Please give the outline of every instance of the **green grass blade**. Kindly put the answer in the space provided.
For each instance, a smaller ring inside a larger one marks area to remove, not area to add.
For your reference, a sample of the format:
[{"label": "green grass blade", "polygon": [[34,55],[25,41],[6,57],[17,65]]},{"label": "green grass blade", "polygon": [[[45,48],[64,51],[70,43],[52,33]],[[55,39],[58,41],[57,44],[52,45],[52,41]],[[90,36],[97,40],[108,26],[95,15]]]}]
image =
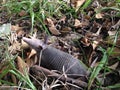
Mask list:
[{"label": "green grass blade", "polygon": [[0,75],[0,79],[4,77],[9,71],[9,69],[5,69],[5,71],[4,69]]},{"label": "green grass blade", "polygon": [[47,28],[44,24],[42,20],[36,15],[36,17],[40,22],[48,35],[50,35],[50,33]]},{"label": "green grass blade", "polygon": [[103,50],[102,49],[103,55],[103,57],[97,67],[95,67],[89,79],[88,86],[88,90],[90,90],[90,88],[95,78],[96,78],[100,71],[106,63],[108,59],[107,53]]},{"label": "green grass blade", "polygon": [[120,88],[120,83],[118,84],[116,84],[111,86],[107,86],[107,88],[112,89]]},{"label": "green grass blade", "polygon": [[92,0],[86,0],[82,7],[79,7],[78,11],[77,9],[77,14],[80,10],[82,13],[85,13],[84,10],[85,9],[92,3]]},{"label": "green grass blade", "polygon": [[0,80],[0,82],[6,84],[7,85],[9,85],[12,86],[10,85],[14,86],[15,84],[4,80]]},{"label": "green grass blade", "polygon": [[113,10],[120,12],[120,9],[115,7],[102,7],[101,10],[98,11],[98,13],[102,11]]},{"label": "green grass blade", "polygon": [[91,4],[92,0],[86,0],[85,4],[81,7],[82,10],[85,9]]},{"label": "green grass blade", "polygon": [[15,75],[22,81],[26,82],[29,87],[33,90],[38,90],[36,88],[31,81],[28,75],[27,74],[25,75],[21,74],[18,70],[14,69],[13,70],[9,70],[9,72]]}]

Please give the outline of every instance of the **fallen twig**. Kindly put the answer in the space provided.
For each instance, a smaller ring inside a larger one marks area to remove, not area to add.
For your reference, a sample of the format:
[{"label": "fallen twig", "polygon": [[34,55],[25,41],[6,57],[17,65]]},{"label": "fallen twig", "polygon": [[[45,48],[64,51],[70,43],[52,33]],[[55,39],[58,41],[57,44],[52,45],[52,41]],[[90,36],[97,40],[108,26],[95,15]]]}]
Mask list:
[{"label": "fallen twig", "polygon": [[60,74],[53,72],[45,68],[41,67],[37,65],[35,65],[30,68],[30,69],[33,73],[33,74],[37,75],[41,72],[43,72],[47,77],[51,77],[51,76],[57,79],[59,78],[59,80],[65,82],[65,81],[69,83],[74,84],[80,87],[87,87],[87,83],[78,79],[75,79],[68,77],[61,76]]}]

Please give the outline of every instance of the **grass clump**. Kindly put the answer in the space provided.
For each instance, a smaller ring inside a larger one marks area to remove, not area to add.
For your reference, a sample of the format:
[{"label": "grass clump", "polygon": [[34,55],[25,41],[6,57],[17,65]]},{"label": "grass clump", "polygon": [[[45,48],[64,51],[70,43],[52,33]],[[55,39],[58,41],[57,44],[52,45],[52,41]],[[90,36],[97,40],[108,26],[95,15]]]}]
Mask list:
[{"label": "grass clump", "polygon": [[[49,0],[51,1],[47,0],[40,0],[42,1],[36,0],[23,0],[19,2],[18,0],[9,0],[11,1],[6,1],[6,3],[2,5],[6,8],[7,12],[9,12],[9,16],[10,14],[11,16],[15,14],[18,16],[21,11],[24,10],[25,12],[26,14],[27,12],[27,17],[30,17],[31,19],[31,33],[33,33],[33,29],[36,23],[42,23],[42,25],[43,25],[43,21],[48,17],[62,17],[63,13],[61,12],[65,11],[64,14],[71,13],[67,11],[71,10],[70,9],[70,6],[67,5],[67,3],[61,0]],[[44,27],[44,25],[43,28],[43,29],[47,30]],[[23,16],[22,17],[23,19]]]}]

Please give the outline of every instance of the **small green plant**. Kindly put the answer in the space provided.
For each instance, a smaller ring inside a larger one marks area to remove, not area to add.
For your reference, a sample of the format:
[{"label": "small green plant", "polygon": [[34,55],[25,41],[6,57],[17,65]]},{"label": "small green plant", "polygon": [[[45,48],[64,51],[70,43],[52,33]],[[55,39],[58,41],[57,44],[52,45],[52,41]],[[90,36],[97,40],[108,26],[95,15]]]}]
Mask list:
[{"label": "small green plant", "polygon": [[105,66],[108,60],[108,57],[106,51],[103,49],[101,49],[103,53],[103,57],[99,63],[98,66],[96,66],[93,70],[93,71],[90,76],[88,84],[88,90],[90,90],[90,86],[91,87],[93,82],[99,73],[101,69],[102,70],[104,66],[104,64]]},{"label": "small green plant", "polygon": [[[52,1],[46,0],[40,0],[42,1],[36,0],[23,0],[19,2],[18,0],[11,0],[9,1],[8,1],[2,6],[6,7],[7,11],[7,13],[8,11],[10,15],[16,14],[18,15],[22,9],[23,10],[27,13],[28,13],[28,17],[32,18],[31,19],[31,35],[33,32],[33,28],[34,30],[35,23],[39,23],[42,24],[43,28],[44,31],[45,29],[48,34],[49,34],[47,28],[43,25],[43,21],[48,17],[53,17],[53,16],[57,17],[61,17],[63,15],[62,13],[66,14],[71,13],[70,6],[66,4],[66,2],[59,0],[55,1],[57,0],[50,0]],[[63,12],[64,11],[66,12]]]},{"label": "small green plant", "polygon": [[[108,69],[110,68],[106,65],[108,64],[110,55],[113,53],[114,47],[115,47],[118,36],[119,31],[118,31],[115,36],[114,40],[113,45],[110,49],[109,47],[108,50],[106,50],[102,48],[100,48],[101,52],[102,50],[103,56],[101,60],[97,66],[95,67],[94,68],[90,76],[88,84],[88,90],[90,90],[91,87],[94,80],[98,78],[97,77],[101,70],[105,70],[104,71],[103,75],[104,77],[107,71],[109,72],[112,71]],[[118,88],[118,86],[119,84],[114,85],[116,86],[108,86],[104,88]],[[98,84],[99,89],[102,88],[102,85],[99,81]]]},{"label": "small green plant", "polygon": [[[33,90],[38,90],[36,88],[31,81],[29,77],[28,73],[27,73],[24,75],[15,68],[11,70],[8,71],[11,73],[15,75],[19,78],[20,82],[23,83],[23,82],[27,84],[24,85],[24,87],[27,87]],[[21,85],[21,87],[22,87],[22,86]]]},{"label": "small green plant", "polygon": [[[4,77],[8,78],[9,73],[11,75],[15,75],[18,79],[18,81],[26,83],[26,84],[23,85],[25,86],[20,86],[21,87],[29,88],[33,90],[37,90],[31,81],[27,72],[26,72],[24,76],[19,70],[18,71],[15,63],[15,60],[18,55],[17,54],[13,56],[8,50],[8,48],[10,44],[8,39],[4,40],[6,41],[0,41],[3,43],[1,44],[0,45],[1,48],[2,46],[1,51],[2,49],[4,50],[0,53],[5,53],[3,54],[1,60],[2,58],[0,65],[0,71],[1,69],[0,76],[0,84],[8,85],[12,86],[17,86],[16,84],[10,81],[5,79]],[[20,85],[17,85],[18,87]],[[2,45],[3,44],[5,45]]]}]

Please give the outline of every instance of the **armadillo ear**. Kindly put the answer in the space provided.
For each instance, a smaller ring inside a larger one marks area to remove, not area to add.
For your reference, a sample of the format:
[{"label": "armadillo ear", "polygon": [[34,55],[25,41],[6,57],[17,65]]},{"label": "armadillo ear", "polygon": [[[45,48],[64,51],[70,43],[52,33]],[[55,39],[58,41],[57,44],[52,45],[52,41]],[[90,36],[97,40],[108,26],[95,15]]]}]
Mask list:
[{"label": "armadillo ear", "polygon": [[49,37],[47,34],[45,34],[44,39],[44,44],[47,44]]}]

